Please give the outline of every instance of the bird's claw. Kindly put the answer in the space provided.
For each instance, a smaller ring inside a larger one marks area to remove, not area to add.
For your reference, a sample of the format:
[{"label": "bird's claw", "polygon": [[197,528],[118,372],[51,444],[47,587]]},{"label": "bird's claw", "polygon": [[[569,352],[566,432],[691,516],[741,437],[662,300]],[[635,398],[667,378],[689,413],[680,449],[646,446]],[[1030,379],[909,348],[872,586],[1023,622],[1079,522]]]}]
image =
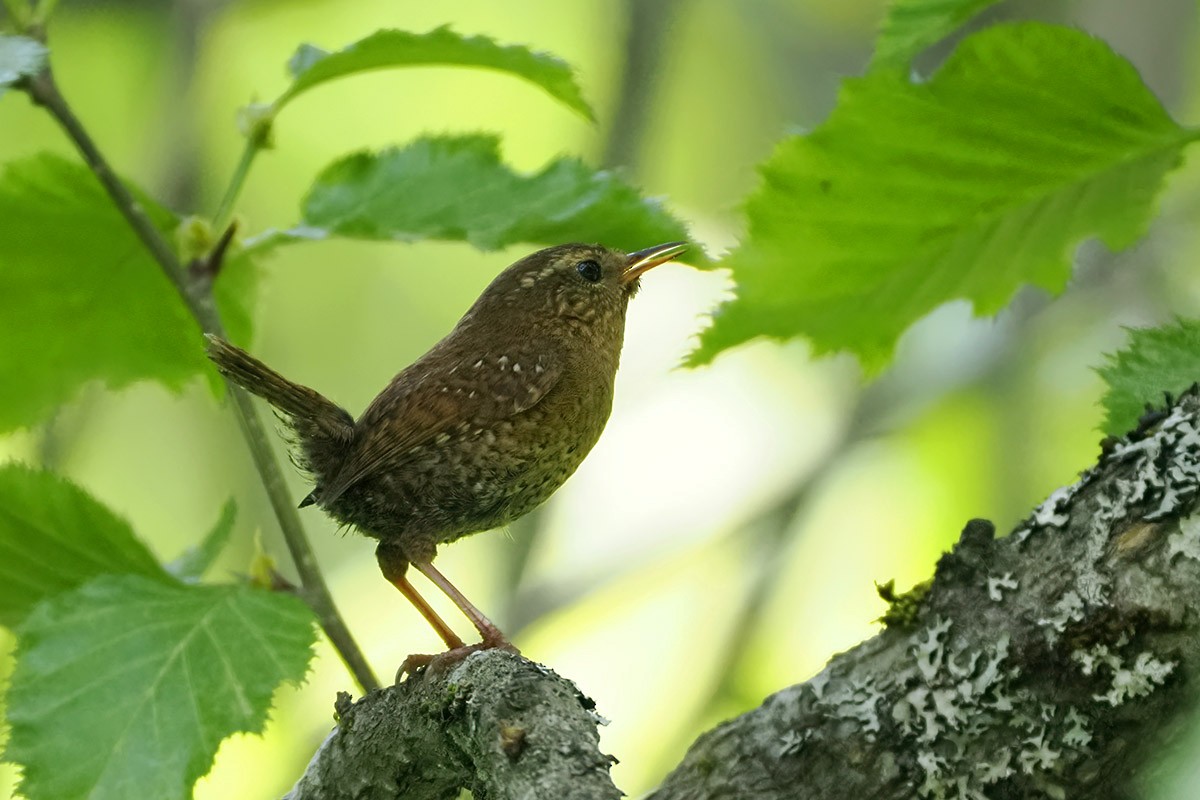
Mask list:
[{"label": "bird's claw", "polygon": [[435,676],[454,666],[473,653],[486,650],[500,649],[520,656],[520,651],[497,630],[495,635],[488,635],[479,643],[454,648],[438,654],[410,654],[402,663],[397,671],[395,681],[398,685],[403,680],[405,675],[414,676],[418,670],[425,668],[427,674]]}]

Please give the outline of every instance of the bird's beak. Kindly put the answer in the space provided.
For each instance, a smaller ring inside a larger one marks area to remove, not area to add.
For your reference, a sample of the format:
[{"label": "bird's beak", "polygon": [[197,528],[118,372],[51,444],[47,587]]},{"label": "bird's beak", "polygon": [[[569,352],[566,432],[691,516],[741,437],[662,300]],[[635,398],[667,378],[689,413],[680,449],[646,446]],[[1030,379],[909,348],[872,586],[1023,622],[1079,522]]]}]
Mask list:
[{"label": "bird's beak", "polygon": [[675,258],[684,252],[688,246],[686,242],[672,242],[651,247],[629,254],[626,268],[622,274],[620,280],[621,285],[627,285],[634,281],[642,274],[652,268]]}]

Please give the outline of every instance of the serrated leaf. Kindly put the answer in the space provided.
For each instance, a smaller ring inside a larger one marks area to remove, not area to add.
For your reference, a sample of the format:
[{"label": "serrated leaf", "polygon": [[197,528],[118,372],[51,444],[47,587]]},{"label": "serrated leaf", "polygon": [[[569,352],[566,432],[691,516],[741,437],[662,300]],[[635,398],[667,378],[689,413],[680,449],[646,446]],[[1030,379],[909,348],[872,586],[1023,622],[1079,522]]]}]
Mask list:
[{"label": "serrated leaf", "polygon": [[74,588],[102,574],[136,574],[166,581],[171,580],[144,544],[137,538],[127,522],[116,515],[77,486],[52,473],[12,464],[0,468],[0,624],[11,628],[21,621],[37,603],[48,597]]},{"label": "serrated leaf", "polygon": [[0,96],[10,86],[25,78],[38,74],[45,67],[48,57],[48,49],[41,43],[25,36],[0,35]]},{"label": "serrated leaf", "polygon": [[[0,350],[0,386],[9,387],[0,406],[0,432],[31,425],[74,396],[83,383],[96,379],[115,389],[150,378],[175,391],[199,373],[213,374],[204,355],[200,332],[178,294],[85,167],[57,156],[43,154],[7,164],[0,174]],[[238,336],[245,336],[253,294],[254,273],[249,259],[243,255],[227,264],[216,286],[218,303]],[[175,216],[139,192],[140,205],[169,240],[178,221]]]},{"label": "serrated leaf", "polygon": [[1107,355],[1107,364],[1097,370],[1108,386],[1102,402],[1107,414],[1102,428],[1106,434],[1117,436],[1124,434],[1136,426],[1147,405],[1158,407],[1164,405],[1164,393],[1179,394],[1200,380],[1200,320],[1178,319],[1175,323],[1154,328],[1130,329],[1127,346],[1114,354]]},{"label": "serrated leaf", "polygon": [[[630,251],[667,241],[688,239],[686,228],[655,201],[647,199],[612,173],[593,171],[577,159],[559,158],[534,175],[520,175],[501,162],[498,139],[490,135],[422,137],[402,149],[352,155],[333,164],[320,174],[303,203],[303,226],[261,242],[263,246],[275,242],[333,235],[366,239],[416,241],[426,239],[465,241],[482,250],[492,250],[516,243],[558,244],[571,241],[598,242]],[[689,264],[706,264],[702,249],[696,246],[685,257]]]},{"label": "serrated leaf", "polygon": [[231,498],[226,501],[214,526],[198,545],[189,548],[178,558],[168,565],[169,572],[181,580],[192,582],[200,579],[211,567],[230,540],[236,518],[237,507],[235,500]]},{"label": "serrated leaf", "polygon": [[985,8],[995,4],[1000,0],[891,0],[876,43],[872,67],[902,67],[907,65],[913,57],[953,32]]},{"label": "serrated leaf", "polygon": [[1129,63],[1096,38],[1068,28],[1028,23],[993,27],[968,38],[928,83],[913,84],[895,71],[880,71],[845,82],[838,105],[827,122],[810,134],[785,140],[762,168],[764,183],[748,202],[749,234],[726,261],[737,283],[737,297],[719,310],[691,362],[703,363],[722,350],[758,336],[810,338],[817,353],[850,349],[872,371],[884,366],[903,330],[939,305],[955,298],[969,299],[979,314],[995,314],[1024,282],[1058,293],[1069,279],[1072,249],[1087,236],[1099,236],[1110,248],[1123,249],[1143,234],[1165,175],[1179,163],[1183,146],[1196,136],[1172,121]]},{"label": "serrated leaf", "polygon": [[74,592],[54,597],[38,607],[20,630],[17,663],[8,697],[8,720],[12,730],[6,757],[23,766],[21,792],[31,800],[125,800],[129,798],[181,799],[190,797],[193,783],[208,771],[221,740],[236,732],[261,732],[273,693],[284,681],[299,682],[306,673],[314,637],[312,613],[296,598],[242,587],[166,585],[134,576],[97,578]]},{"label": "serrated leaf", "polygon": [[593,112],[584,99],[569,65],[556,57],[518,45],[503,46],[487,36],[462,36],[444,25],[426,33],[418,34],[400,30],[380,30],[331,54],[310,44],[302,44],[289,62],[289,70],[294,78],[293,83],[273,105],[276,112],[294,98],[314,87],[331,80],[371,70],[415,66],[456,66],[488,69],[502,72],[532,83],[589,120],[594,120]]}]

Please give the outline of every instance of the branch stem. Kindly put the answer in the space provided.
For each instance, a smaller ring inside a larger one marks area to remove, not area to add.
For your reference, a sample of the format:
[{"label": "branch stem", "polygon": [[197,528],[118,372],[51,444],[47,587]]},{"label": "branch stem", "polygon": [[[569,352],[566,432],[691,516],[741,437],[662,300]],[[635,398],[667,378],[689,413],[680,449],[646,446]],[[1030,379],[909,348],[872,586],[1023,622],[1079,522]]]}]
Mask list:
[{"label": "branch stem", "polygon": [[227,226],[230,220],[235,202],[240,193],[255,157],[262,148],[258,135],[252,132],[247,135],[247,141],[215,215],[213,225],[214,229],[219,230]]},{"label": "branch stem", "polygon": [[[229,390],[233,408],[301,581],[300,594],[313,610],[327,636],[362,689],[368,691],[378,688],[379,684],[336,607],[286,487],[283,474],[259,415],[247,393],[230,383]],[[34,102],[44,107],[63,128],[122,215],[184,300],[190,312],[204,332],[224,336],[223,326],[213,298],[211,276],[206,274],[190,274],[129,188],[118,178],[64,98],[47,68],[23,84]]]}]

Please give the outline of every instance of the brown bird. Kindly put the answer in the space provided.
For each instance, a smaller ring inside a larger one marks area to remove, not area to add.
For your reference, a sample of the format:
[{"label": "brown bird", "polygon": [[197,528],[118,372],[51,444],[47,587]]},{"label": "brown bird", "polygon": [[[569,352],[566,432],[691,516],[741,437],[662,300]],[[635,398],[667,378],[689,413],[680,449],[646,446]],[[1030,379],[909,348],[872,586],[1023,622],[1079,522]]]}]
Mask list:
[{"label": "brown bird", "polygon": [[[686,243],[674,242],[627,254],[598,245],[570,244],[540,250],[510,266],[496,277],[447,336],[393,379],[355,421],[348,412],[312,389],[293,383],[230,343],[208,335],[208,355],[226,377],[277,407],[295,433],[298,464],[315,479],[315,487],[300,506],[316,504],[336,520],[378,540],[376,556],[384,576],[412,602],[452,651],[511,646],[498,628],[432,565],[438,545],[512,522],[547,500],[573,473],[597,441],[609,417],[628,304],[644,272],[683,253]],[[410,562],[444,592],[478,629],[483,641],[469,649],[406,579]]]}]

